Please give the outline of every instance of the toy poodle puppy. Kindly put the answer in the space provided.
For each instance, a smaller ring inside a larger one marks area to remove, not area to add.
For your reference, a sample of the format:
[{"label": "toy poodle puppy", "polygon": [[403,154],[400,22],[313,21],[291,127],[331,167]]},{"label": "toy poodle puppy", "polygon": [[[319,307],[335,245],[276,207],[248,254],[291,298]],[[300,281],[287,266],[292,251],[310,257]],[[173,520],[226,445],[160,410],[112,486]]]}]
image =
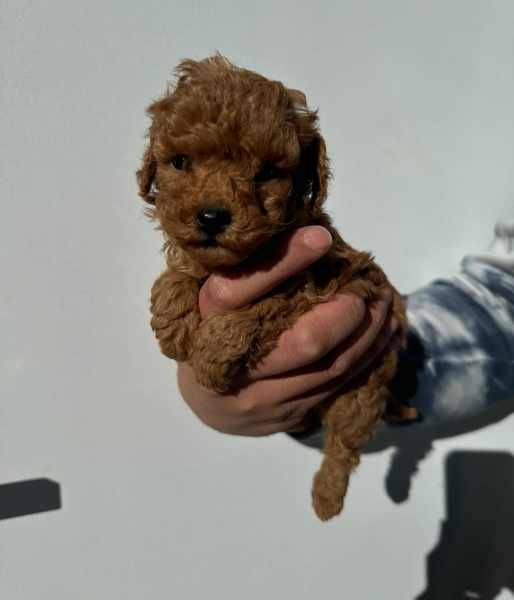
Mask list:
[{"label": "toy poodle puppy", "polygon": [[[148,108],[151,124],[141,167],[137,174],[141,197],[149,204],[148,214],[157,221],[164,235],[167,267],[154,284],[151,295],[152,327],[165,356],[190,363],[200,384],[221,394],[244,383],[244,374],[270,352],[280,336],[301,315],[338,292],[354,293],[372,303],[390,283],[369,253],[357,251],[343,241],[323,209],[330,175],[325,143],[319,131],[317,113],[308,108],[304,94],[248,70],[236,67],[219,54],[200,61],[184,60],[177,66],[175,86]],[[396,350],[405,337],[406,325],[405,311],[400,295],[393,289],[393,314],[401,324],[387,352],[338,397],[316,409],[326,431],[324,458],[312,486],[313,508],[320,519],[326,520],[341,512],[350,474],[358,463],[361,450],[392,402],[386,385],[396,372]],[[334,240],[330,252],[299,276],[289,280],[259,300],[242,309],[201,319],[198,307],[198,293],[209,274],[272,255],[277,235],[307,225],[320,225],[329,230]]]}]

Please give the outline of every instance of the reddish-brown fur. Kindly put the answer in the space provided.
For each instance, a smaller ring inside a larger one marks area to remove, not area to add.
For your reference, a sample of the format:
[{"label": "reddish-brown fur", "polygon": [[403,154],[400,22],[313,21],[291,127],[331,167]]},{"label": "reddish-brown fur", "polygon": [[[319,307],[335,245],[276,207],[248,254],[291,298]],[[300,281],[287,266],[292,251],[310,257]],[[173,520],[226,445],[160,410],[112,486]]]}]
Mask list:
[{"label": "reddish-brown fur", "polygon": [[[317,114],[307,108],[304,94],[234,65],[219,55],[199,61],[185,60],[177,68],[177,84],[147,109],[152,120],[142,165],[137,174],[142,198],[151,205],[148,212],[158,222],[164,234],[167,268],[153,286],[151,298],[152,326],[165,356],[190,363],[200,384],[222,393],[236,386],[242,375],[272,349],[281,333],[312,307],[341,291],[355,293],[372,303],[384,288],[392,286],[368,253],[355,250],[343,241],[323,209],[330,174],[324,141],[319,132]],[[314,510],[323,521],[341,512],[350,473],[358,463],[361,450],[384,415],[389,396],[386,386],[396,370],[396,349],[405,337],[406,323],[404,305],[394,288],[393,313],[401,325],[387,353],[352,388],[318,410],[327,433],[324,460],[314,479],[312,493]],[[201,319],[198,308],[198,291],[210,273],[270,255],[278,233],[315,223],[329,229],[335,242],[327,255],[299,276],[293,278],[263,298],[237,311]],[[218,238],[217,245],[206,246],[195,220],[200,209],[219,204],[232,213],[232,223]],[[277,177],[262,177],[263,164],[277,169]],[[188,157],[179,170],[170,162],[179,154]]]}]

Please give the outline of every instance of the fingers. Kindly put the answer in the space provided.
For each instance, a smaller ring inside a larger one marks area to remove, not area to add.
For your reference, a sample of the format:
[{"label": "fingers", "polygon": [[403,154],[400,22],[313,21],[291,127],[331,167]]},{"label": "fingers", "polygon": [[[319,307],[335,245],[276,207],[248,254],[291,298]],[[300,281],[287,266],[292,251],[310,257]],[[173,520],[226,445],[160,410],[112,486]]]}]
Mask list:
[{"label": "fingers", "polygon": [[[336,348],[309,371],[301,369],[288,376],[264,379],[250,383],[235,394],[220,395],[199,386],[189,365],[181,362],[178,366],[178,380],[180,392],[189,406],[202,422],[217,431],[236,435],[261,436],[279,432],[296,430],[305,426],[306,420],[314,407],[342,392],[352,379],[381,355],[398,325],[388,315],[388,302],[385,300],[375,304],[370,310],[368,327],[358,335],[358,331],[351,337],[356,338],[353,343],[357,350],[346,346]],[[352,365],[351,369],[334,370],[334,365],[341,361],[344,356],[346,364]]]},{"label": "fingers", "polygon": [[[375,341],[352,372],[351,376],[344,376],[330,380],[323,385],[319,386],[300,396],[272,406],[266,406],[266,401],[253,408],[254,412],[252,425],[253,435],[268,435],[274,433],[286,431],[300,431],[317,421],[313,417],[312,411],[323,402],[333,399],[344,393],[347,388],[351,387],[353,379],[367,369],[384,351],[399,326],[395,319],[388,318],[382,328],[380,333]],[[260,392],[263,398],[269,398],[273,391],[266,389],[266,380],[257,385],[261,385]],[[262,421],[258,420],[258,415],[262,413]]]},{"label": "fingers", "polygon": [[352,370],[351,374],[344,375],[340,377],[333,379],[322,385],[313,389],[297,398],[294,398],[286,403],[290,410],[295,404],[307,413],[313,408],[319,404],[343,392],[345,388],[351,387],[354,379],[364,372],[382,355],[398,328],[398,322],[393,318],[388,318],[376,340],[374,343]]},{"label": "fingers", "polygon": [[362,323],[365,316],[365,305],[363,300],[354,294],[339,294],[332,299],[316,306],[309,312],[301,316],[291,329],[287,330],[280,336],[276,348],[267,355],[248,376],[250,381],[269,377],[297,369],[315,362],[327,354],[356,331]]},{"label": "fingers", "polygon": [[398,320],[389,313],[385,323],[375,341],[369,349],[357,363],[348,378],[350,383],[357,377],[368,369],[383,353],[391,341],[394,335],[398,331],[399,325]]},{"label": "fingers", "polygon": [[281,396],[285,399],[289,399],[302,395],[316,387],[323,385],[335,379],[354,376],[359,361],[371,349],[388,317],[392,295],[388,294],[386,298],[373,303],[367,310],[363,323],[358,327],[356,331],[320,360],[289,374],[283,374],[266,380],[269,384],[269,394],[274,397]]},{"label": "fingers", "polygon": [[319,226],[311,226],[298,229],[291,235],[279,241],[276,250],[271,253],[271,257],[265,262],[256,263],[242,270],[236,269],[229,274],[212,274],[200,290],[199,299],[200,312],[203,317],[236,309],[260,297],[294,274],[303,271],[307,267],[315,262],[329,250],[332,241],[330,234],[327,230]]}]

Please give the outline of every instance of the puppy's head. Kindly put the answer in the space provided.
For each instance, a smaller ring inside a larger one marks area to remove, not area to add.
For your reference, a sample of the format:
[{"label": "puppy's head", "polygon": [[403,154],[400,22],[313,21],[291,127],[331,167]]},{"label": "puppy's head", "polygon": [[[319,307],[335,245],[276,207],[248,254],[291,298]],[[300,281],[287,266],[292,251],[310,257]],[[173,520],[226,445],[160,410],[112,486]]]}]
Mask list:
[{"label": "puppy's head", "polygon": [[326,195],[329,172],[324,142],[318,131],[316,113],[307,109],[304,95],[250,71],[239,68],[218,55],[199,61],[185,60],[178,66],[176,86],[147,109],[152,120],[142,164],[137,174],[141,197],[151,205],[150,215],[158,220],[169,248],[178,247],[208,271],[221,267],[236,265],[255,252],[275,234],[289,228],[315,221]]}]

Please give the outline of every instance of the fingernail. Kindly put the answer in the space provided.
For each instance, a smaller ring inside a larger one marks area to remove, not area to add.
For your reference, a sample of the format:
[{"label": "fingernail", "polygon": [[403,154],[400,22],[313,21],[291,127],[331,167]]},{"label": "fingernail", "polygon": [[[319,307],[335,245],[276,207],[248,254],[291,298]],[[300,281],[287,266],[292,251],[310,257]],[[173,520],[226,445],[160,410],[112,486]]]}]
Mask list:
[{"label": "fingernail", "polygon": [[303,241],[304,245],[313,250],[322,250],[330,247],[332,243],[332,237],[329,231],[324,228],[320,226],[311,226],[303,233]]}]

